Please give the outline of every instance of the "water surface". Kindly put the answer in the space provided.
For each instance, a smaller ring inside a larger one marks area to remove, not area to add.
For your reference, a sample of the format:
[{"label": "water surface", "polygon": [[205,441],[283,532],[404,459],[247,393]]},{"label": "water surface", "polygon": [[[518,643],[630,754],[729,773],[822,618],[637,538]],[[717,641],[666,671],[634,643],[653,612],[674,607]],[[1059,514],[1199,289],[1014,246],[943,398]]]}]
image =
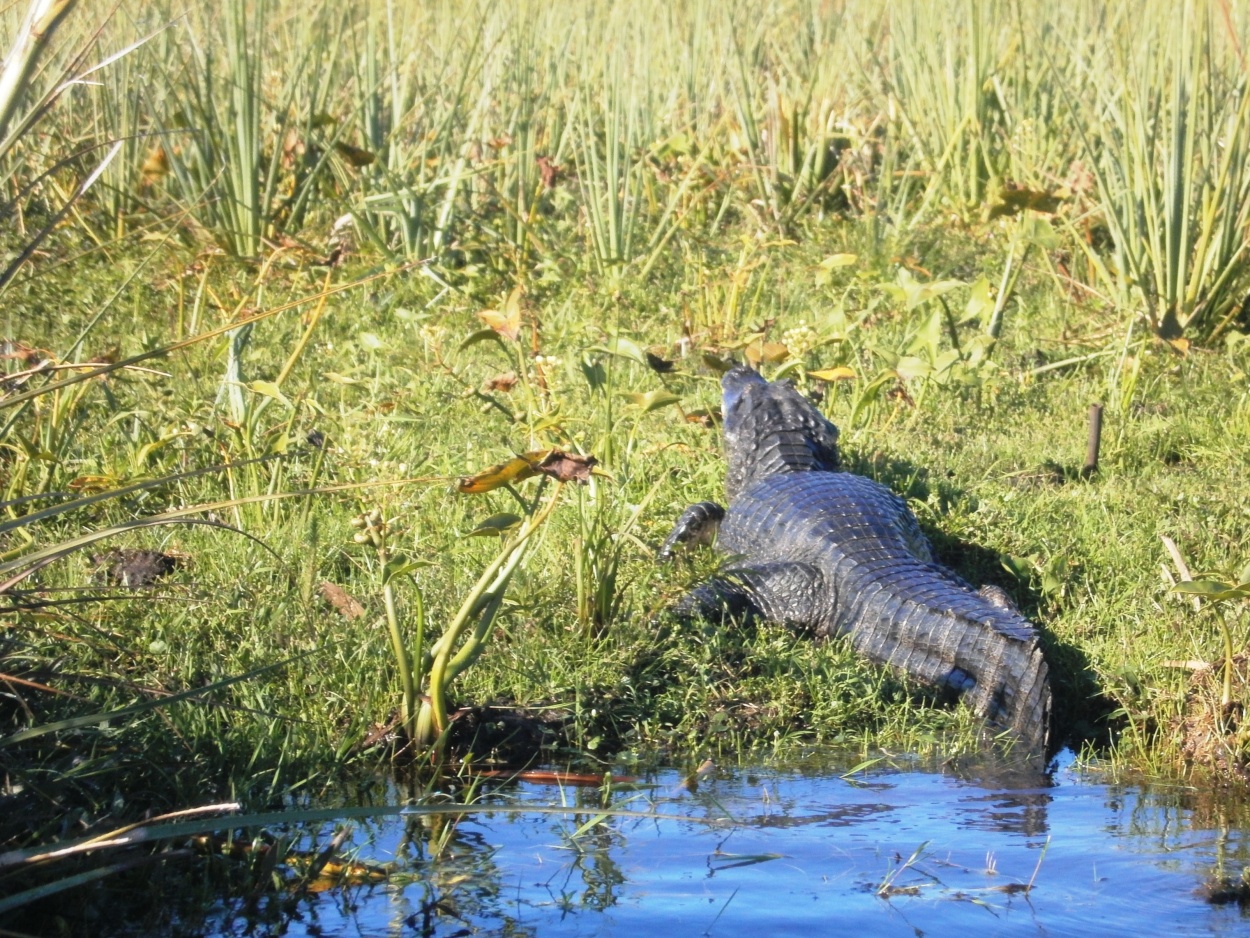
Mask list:
[{"label": "water surface", "polygon": [[[1192,788],[1109,784],[1076,769],[1065,754],[1046,777],[987,765],[956,771],[925,771],[900,759],[887,760],[844,779],[849,763],[815,768],[718,768],[689,786],[678,771],[662,771],[611,791],[518,782],[478,793],[485,805],[560,805],[580,808],[575,814],[510,814],[489,810],[457,818],[402,816],[355,823],[344,849],[389,870],[386,882],[333,889],[306,897],[262,927],[245,901],[224,900],[210,923],[216,934],[283,934],[295,936],[660,935],[680,927],[680,935],[954,935],[1250,934],[1250,922],[1236,902],[1213,906],[1198,894],[1220,876],[1237,880],[1250,860],[1244,806],[1223,804],[1212,792]],[[638,816],[598,817],[604,803]]]}]

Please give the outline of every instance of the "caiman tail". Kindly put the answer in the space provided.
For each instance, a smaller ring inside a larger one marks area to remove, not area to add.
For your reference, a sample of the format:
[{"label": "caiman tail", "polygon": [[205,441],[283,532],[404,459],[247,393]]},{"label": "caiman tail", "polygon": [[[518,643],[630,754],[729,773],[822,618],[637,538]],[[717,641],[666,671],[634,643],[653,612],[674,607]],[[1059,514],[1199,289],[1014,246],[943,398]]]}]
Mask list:
[{"label": "caiman tail", "polygon": [[848,601],[840,615],[855,650],[873,660],[894,667],[925,683],[954,692],[979,715],[997,727],[1008,730],[1030,751],[1045,752],[1052,704],[1048,672],[1035,628],[1011,607],[972,590],[942,568],[916,560],[911,562],[894,557],[884,564],[860,564],[844,581]]}]

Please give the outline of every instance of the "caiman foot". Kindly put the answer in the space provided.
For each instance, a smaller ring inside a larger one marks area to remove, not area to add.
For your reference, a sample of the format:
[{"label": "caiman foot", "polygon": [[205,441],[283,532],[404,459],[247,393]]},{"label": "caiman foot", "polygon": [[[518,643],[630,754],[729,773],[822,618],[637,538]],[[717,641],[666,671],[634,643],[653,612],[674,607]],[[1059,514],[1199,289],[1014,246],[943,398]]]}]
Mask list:
[{"label": "caiman foot", "polygon": [[677,546],[709,545],[714,541],[721,521],[725,514],[725,509],[715,502],[705,501],[691,505],[685,509],[675,524],[672,531],[658,552],[657,557],[660,562],[666,562],[672,559]]}]

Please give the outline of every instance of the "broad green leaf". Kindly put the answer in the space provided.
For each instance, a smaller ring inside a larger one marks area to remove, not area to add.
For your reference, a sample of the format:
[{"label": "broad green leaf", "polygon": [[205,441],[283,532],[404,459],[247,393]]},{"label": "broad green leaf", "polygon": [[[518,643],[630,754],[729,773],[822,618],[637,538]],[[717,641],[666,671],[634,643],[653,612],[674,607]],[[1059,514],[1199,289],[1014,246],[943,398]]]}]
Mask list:
[{"label": "broad green leaf", "polygon": [[834,269],[854,265],[858,260],[858,255],[853,253],[837,253],[828,256],[821,261],[819,266],[826,269]]},{"label": "broad green leaf", "polygon": [[471,531],[466,536],[501,536],[505,533],[514,529],[520,525],[523,519],[518,515],[510,513],[500,513],[487,518]]},{"label": "broad green leaf", "polygon": [[948,349],[938,354],[933,360],[932,364],[933,374],[936,376],[945,376],[961,359],[960,353],[953,349]]},{"label": "broad green leaf", "polygon": [[900,358],[895,367],[897,374],[902,378],[911,380],[931,377],[933,369],[929,362],[913,356],[905,356]]},{"label": "broad green leaf", "polygon": [[598,351],[633,361],[644,366],[648,365],[644,352],[635,342],[622,336],[611,337],[603,346],[590,347],[587,351]]},{"label": "broad green leaf", "polygon": [[945,327],[945,320],[944,311],[940,308],[935,308],[909,345],[907,351],[912,352],[926,352],[931,359],[936,359]]},{"label": "broad green leaf", "polygon": [[861,414],[865,409],[873,404],[885,386],[900,377],[899,373],[892,369],[885,369],[871,380],[859,394],[853,407],[850,421],[850,425],[856,425]]},{"label": "broad green leaf", "polygon": [[601,391],[606,386],[607,380],[606,370],[601,362],[584,355],[580,364],[580,370],[593,391]]},{"label": "broad green leaf", "polygon": [[488,328],[476,331],[462,341],[457,350],[461,351],[480,342],[490,340],[502,343],[503,341],[500,335],[494,329]]},{"label": "broad green leaf", "polygon": [[1036,564],[1034,558],[1028,558],[1006,554],[1000,554],[999,559],[1002,567],[1018,580],[1027,583],[1032,576]]},{"label": "broad green leaf", "polygon": [[1245,598],[1250,598],[1250,584],[1235,585],[1217,580],[1194,580],[1179,583],[1172,587],[1172,592],[1198,596],[1213,601],[1231,600]]},{"label": "broad green leaf", "polygon": [[986,333],[979,333],[963,344],[963,350],[967,357],[968,364],[973,367],[980,366],[984,367],[991,364],[987,358],[989,351],[995,347],[997,343],[995,339]]},{"label": "broad green leaf", "polygon": [[818,286],[825,286],[832,282],[834,270],[854,265],[858,260],[858,255],[849,253],[838,253],[826,257],[819,263],[815,281]]},{"label": "broad green leaf", "polygon": [[897,275],[897,280],[895,284],[885,283],[877,285],[904,306],[905,310],[909,311],[939,296],[965,285],[963,281],[953,279],[924,283],[918,282],[906,268],[900,268]]},{"label": "broad green leaf", "polygon": [[410,560],[401,556],[394,556],[385,564],[382,581],[383,585],[398,577],[405,575],[417,569],[431,567],[435,565],[432,561],[424,560]]},{"label": "broad green leaf", "polygon": [[273,382],[261,380],[256,380],[245,385],[255,393],[271,398],[280,402],[289,407],[292,406],[290,402],[282,393],[278,385]]},{"label": "broad green leaf", "polygon": [[982,276],[972,286],[964,314],[960,321],[963,323],[975,321],[984,326],[989,323],[995,304],[988,279]]},{"label": "broad green leaf", "polygon": [[134,460],[136,465],[141,466],[145,466],[153,453],[162,448],[174,439],[174,437],[166,437],[161,439],[150,442],[141,447]]},{"label": "broad green leaf", "polygon": [[557,410],[555,413],[544,415],[530,426],[530,431],[534,436],[547,430],[559,428],[563,425],[564,419]]},{"label": "broad green leaf", "polygon": [[1054,250],[1060,247],[1060,239],[1047,219],[1034,215],[1030,215],[1021,220],[1022,232],[1025,239],[1044,250]]},{"label": "broad green leaf", "polygon": [[322,373],[323,377],[332,382],[342,385],[354,385],[360,383],[357,379],[331,371]]},{"label": "broad green leaf", "polygon": [[786,362],[772,375],[771,380],[776,381],[785,379],[797,374],[800,375],[805,374],[802,360],[797,359],[793,359]]},{"label": "broad green leaf", "polygon": [[624,396],[646,413],[679,403],[682,398],[668,391],[661,389],[646,393],[628,393]]}]

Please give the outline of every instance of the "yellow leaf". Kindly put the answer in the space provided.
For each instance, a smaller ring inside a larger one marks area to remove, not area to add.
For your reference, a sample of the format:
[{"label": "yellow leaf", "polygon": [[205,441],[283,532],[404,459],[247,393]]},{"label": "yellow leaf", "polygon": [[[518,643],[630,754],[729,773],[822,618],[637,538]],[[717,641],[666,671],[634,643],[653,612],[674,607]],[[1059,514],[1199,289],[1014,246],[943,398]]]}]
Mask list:
[{"label": "yellow leaf", "polygon": [[1188,339],[1183,336],[1168,340],[1171,347],[1182,354],[1187,353],[1190,347],[1190,343]]},{"label": "yellow leaf", "polygon": [[145,179],[150,182],[165,176],[169,173],[170,169],[168,154],[163,146],[157,144],[148,154],[141,167],[141,172]]},{"label": "yellow leaf", "polygon": [[85,475],[76,478],[68,483],[68,487],[72,490],[86,494],[93,494],[109,490],[120,484],[120,479],[113,476]]},{"label": "yellow leaf", "polygon": [[323,377],[332,382],[343,385],[354,385],[359,383],[359,380],[341,374],[336,372],[331,371],[323,373]]},{"label": "yellow leaf", "polygon": [[522,288],[518,285],[511,292],[505,301],[502,311],[492,310],[481,310],[477,315],[488,327],[498,334],[513,341],[517,340],[521,325],[521,296]]},{"label": "yellow leaf", "polygon": [[790,355],[789,349],[784,345],[779,343],[758,341],[747,346],[744,350],[745,357],[753,364],[758,365],[761,361],[774,364],[785,361]]},{"label": "yellow leaf", "polygon": [[816,378],[823,381],[830,382],[852,380],[856,379],[856,373],[848,367],[841,366],[830,369],[807,371],[808,376]]},{"label": "yellow leaf", "polygon": [[499,464],[494,465],[471,476],[462,477],[458,482],[457,491],[466,494],[478,494],[490,491],[508,484],[525,480],[539,474],[538,466],[551,450],[539,450],[525,453]]}]

